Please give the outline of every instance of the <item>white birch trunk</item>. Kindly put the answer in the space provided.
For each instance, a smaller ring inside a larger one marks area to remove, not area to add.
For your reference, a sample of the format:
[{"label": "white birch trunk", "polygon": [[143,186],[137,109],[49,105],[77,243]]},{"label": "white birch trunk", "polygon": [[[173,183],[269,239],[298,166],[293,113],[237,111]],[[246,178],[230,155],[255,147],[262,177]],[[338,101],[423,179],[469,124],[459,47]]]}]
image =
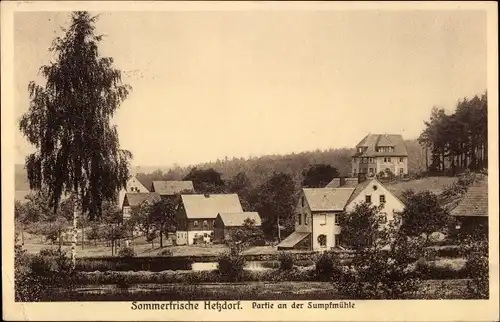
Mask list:
[{"label": "white birch trunk", "polygon": [[73,219],[73,230],[71,254],[72,265],[73,271],[76,267],[76,253],[77,233],[77,221],[79,209],[78,205],[78,201],[76,201],[74,206]]},{"label": "white birch trunk", "polygon": [[279,222],[280,217],[278,215],[277,219],[278,233],[278,241],[281,242],[281,233],[280,220]]}]

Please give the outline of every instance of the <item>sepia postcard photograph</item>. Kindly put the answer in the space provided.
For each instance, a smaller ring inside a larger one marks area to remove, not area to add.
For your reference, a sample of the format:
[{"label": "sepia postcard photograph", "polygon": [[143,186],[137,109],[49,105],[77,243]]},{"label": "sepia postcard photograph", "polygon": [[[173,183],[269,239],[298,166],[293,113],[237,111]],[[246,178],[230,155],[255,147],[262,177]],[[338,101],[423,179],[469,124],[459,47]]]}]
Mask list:
[{"label": "sepia postcard photograph", "polygon": [[4,320],[236,320],[465,321],[498,321],[498,39],[497,4],[493,2],[149,2],[11,2],[2,2],[2,300]]}]

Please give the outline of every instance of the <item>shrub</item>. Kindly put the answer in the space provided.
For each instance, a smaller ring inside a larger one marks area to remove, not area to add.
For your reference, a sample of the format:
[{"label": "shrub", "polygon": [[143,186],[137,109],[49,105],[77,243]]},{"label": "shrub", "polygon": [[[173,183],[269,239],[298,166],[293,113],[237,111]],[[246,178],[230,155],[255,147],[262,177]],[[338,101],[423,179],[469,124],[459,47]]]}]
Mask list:
[{"label": "shrub", "polygon": [[34,275],[46,281],[50,285],[65,284],[72,273],[71,260],[66,251],[59,249],[49,249],[41,249],[39,253],[35,255],[31,258],[30,267]]},{"label": "shrub", "polygon": [[131,257],[135,257],[136,255],[135,251],[130,247],[122,247],[118,252],[118,256],[123,257],[127,257],[127,258]]},{"label": "shrub", "polygon": [[339,277],[343,272],[342,267],[340,263],[340,260],[336,254],[332,252],[323,252],[320,256],[316,258],[315,262],[316,268],[316,276],[320,278],[320,279],[329,280]]},{"label": "shrub", "polygon": [[251,242],[251,246],[266,246],[267,243],[266,242],[264,238],[257,238]]},{"label": "shrub", "polygon": [[37,255],[29,255],[22,249],[20,245],[15,245],[15,301],[30,302],[42,300],[47,293],[50,292],[52,287],[61,285],[68,286],[72,285],[74,276],[71,267],[71,262],[65,251],[50,249],[42,249]]},{"label": "shrub", "polygon": [[279,265],[279,269],[282,270],[290,270],[293,268],[294,264],[294,257],[290,253],[284,252],[280,252],[278,256]]},{"label": "shrub", "polygon": [[115,282],[118,287],[118,288],[125,289],[129,288],[132,284],[132,279],[134,278],[129,275],[122,274],[118,274],[114,276]]},{"label": "shrub", "polygon": [[165,257],[169,257],[173,256],[173,251],[170,249],[168,248],[163,250],[158,254],[161,256]]},{"label": "shrub", "polygon": [[489,299],[489,274],[488,251],[487,241],[472,241],[471,246],[464,247],[467,252],[467,261],[465,265],[465,271],[470,275],[471,279],[468,283],[467,287],[470,297],[476,299]]},{"label": "shrub", "polygon": [[245,259],[242,255],[234,253],[225,253],[218,257],[218,271],[220,275],[225,276],[233,280],[240,280],[243,274],[245,263]]},{"label": "shrub", "polygon": [[468,273],[466,269],[459,262],[455,261],[455,263],[447,261],[417,261],[415,268],[412,275],[419,278],[424,279],[448,280],[449,279],[461,279],[468,278]]},{"label": "shrub", "polygon": [[14,261],[14,281],[15,301],[20,302],[28,302],[39,301],[43,292],[44,287],[40,280],[33,275],[30,266],[30,262],[31,258],[21,246],[16,244],[15,246]]}]

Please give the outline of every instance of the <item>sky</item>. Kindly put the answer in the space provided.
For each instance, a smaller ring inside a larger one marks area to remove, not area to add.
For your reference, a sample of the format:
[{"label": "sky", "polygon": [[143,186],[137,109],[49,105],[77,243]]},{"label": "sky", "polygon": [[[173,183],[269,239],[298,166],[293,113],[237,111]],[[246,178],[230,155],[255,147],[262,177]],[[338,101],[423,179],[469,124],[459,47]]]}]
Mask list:
[{"label": "sky", "polygon": [[[478,11],[320,11],[98,12],[97,32],[106,35],[100,47],[102,56],[113,57],[115,66],[124,72],[123,81],[134,88],[112,121],[117,125],[121,147],[134,153],[132,165],[149,166],[189,165],[229,157],[245,157],[355,146],[367,133],[399,133],[407,140],[418,137],[434,105],[452,111],[459,99],[483,93],[487,86],[486,12]],[[62,35],[61,27],[69,24],[69,12],[16,12],[14,22],[15,117],[17,121],[29,106],[28,81],[44,82],[37,70],[52,59],[48,49],[54,37]],[[34,150],[16,129],[16,163],[23,163],[26,155]]]}]

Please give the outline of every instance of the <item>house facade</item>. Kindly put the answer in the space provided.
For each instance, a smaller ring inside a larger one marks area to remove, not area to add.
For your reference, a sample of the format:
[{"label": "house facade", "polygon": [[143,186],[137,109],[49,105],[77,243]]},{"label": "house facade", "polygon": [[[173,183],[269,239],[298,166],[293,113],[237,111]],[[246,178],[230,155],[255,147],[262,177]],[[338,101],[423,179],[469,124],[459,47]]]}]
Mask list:
[{"label": "house facade", "polygon": [[190,195],[181,195],[180,201],[177,207],[176,216],[177,227],[176,236],[176,241],[178,245],[192,245],[198,236],[213,236],[214,232],[214,226],[216,217],[221,213],[244,213],[237,194],[206,194],[204,195],[196,194]]},{"label": "house facade", "polygon": [[401,176],[408,174],[408,154],[405,142],[402,136],[397,134],[368,134],[355,147],[356,150],[351,160],[352,176],[355,177],[360,173],[366,174],[367,176],[371,177],[383,172],[390,170],[394,175]]},{"label": "house facade", "polygon": [[[352,187],[339,186],[334,188],[303,188],[295,212],[296,220],[295,231],[278,245],[278,249],[306,249],[316,251],[324,251],[342,245],[341,227],[339,225],[339,217],[345,213],[353,210],[357,204],[365,202],[378,206],[383,204],[382,214],[386,214],[386,221],[390,222],[394,217],[394,213],[401,212],[404,208],[404,204],[377,179],[365,179],[361,176],[357,184]],[[352,185],[353,180],[345,180],[343,181]],[[333,183],[328,185],[337,185]]]},{"label": "house facade", "polygon": [[243,212],[239,213],[219,213],[216,218],[214,224],[214,240],[219,243],[223,243],[223,242],[231,239],[231,233],[236,229],[243,227],[245,220],[249,219],[253,221],[255,227],[260,227],[262,222],[260,217],[257,212]]},{"label": "house facade", "polygon": [[127,181],[126,188],[127,189],[123,189],[119,192],[118,201],[118,205],[121,209],[122,208],[124,199],[126,194],[129,193],[147,193],[150,191],[134,176],[133,176]]},{"label": "house facade", "polygon": [[160,195],[156,193],[152,192],[140,193],[142,192],[134,192],[132,193],[126,193],[122,205],[122,209],[123,219],[126,220],[131,217],[133,211],[137,209],[145,202],[153,203],[161,199]]}]

